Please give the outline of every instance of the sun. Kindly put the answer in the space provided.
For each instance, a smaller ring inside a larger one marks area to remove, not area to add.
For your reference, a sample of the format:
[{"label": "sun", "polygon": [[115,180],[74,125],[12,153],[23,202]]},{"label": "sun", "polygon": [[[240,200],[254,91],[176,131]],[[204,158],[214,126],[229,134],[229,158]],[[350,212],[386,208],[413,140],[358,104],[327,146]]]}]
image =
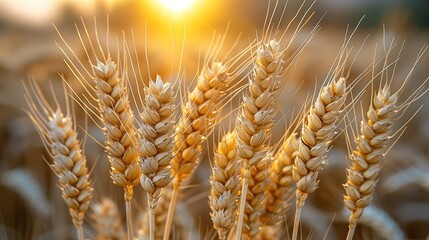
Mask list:
[{"label": "sun", "polygon": [[195,0],[160,0],[163,5],[168,9],[173,12],[181,12],[191,7]]}]

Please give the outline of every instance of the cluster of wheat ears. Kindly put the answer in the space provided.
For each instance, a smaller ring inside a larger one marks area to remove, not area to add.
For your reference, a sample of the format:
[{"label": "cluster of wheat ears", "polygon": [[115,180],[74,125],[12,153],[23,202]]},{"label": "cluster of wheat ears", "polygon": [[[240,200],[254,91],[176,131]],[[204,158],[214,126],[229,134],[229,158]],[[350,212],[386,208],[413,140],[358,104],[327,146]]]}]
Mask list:
[{"label": "cluster of wheat ears", "polygon": [[[221,110],[233,95],[242,94],[237,118],[220,137],[217,145],[213,146],[210,181],[211,189],[208,198],[211,218],[219,239],[256,239],[265,226],[278,226],[295,199],[296,204],[292,240],[298,239],[300,216],[309,195],[318,189],[318,176],[329,161],[328,152],[337,136],[345,134],[349,151],[347,173],[347,181],[344,185],[344,206],[350,211],[348,240],[352,239],[357,224],[364,211],[370,205],[386,154],[394,142],[389,140],[404,128],[393,132],[392,127],[405,110],[428,90],[422,84],[411,96],[402,96],[415,66],[425,51],[426,47],[419,53],[412,68],[399,89],[391,89],[397,59],[388,60],[394,44],[389,44],[379,56],[375,54],[365,70],[354,79],[349,78],[352,33],[347,35],[319,91],[306,101],[290,123],[279,144],[272,145],[271,134],[279,118],[279,97],[293,71],[299,67],[299,58],[317,32],[319,25],[314,26],[292,51],[292,44],[313,15],[310,9],[300,8],[281,33],[268,16],[262,35],[234,57],[219,57],[219,50],[222,46],[223,37],[213,43],[195,79],[182,99],[176,99],[184,76],[183,71],[175,81],[166,82],[159,76],[144,83],[136,72],[141,66],[126,67],[132,55],[126,42],[115,61],[110,52],[99,51],[96,44],[102,49],[98,37],[95,45],[86,30],[78,35],[83,44],[86,35],[90,44],[85,49],[90,65],[86,65],[77,57],[64,39],[62,49],[65,54],[65,61],[86,93],[80,94],[64,79],[65,98],[72,98],[63,107],[55,97],[55,103],[49,102],[35,81],[24,82],[28,105],[27,112],[38,131],[52,160],[51,168],[58,177],[58,185],[77,231],[78,239],[84,239],[83,225],[85,213],[91,205],[91,199],[95,191],[77,130],[73,101],[80,105],[104,134],[106,140],[102,143],[110,163],[110,175],[113,183],[123,188],[126,207],[126,231],[122,230],[121,213],[112,200],[106,199],[92,206],[94,226],[99,239],[133,239],[138,237],[169,240],[181,187],[192,177],[201,161],[207,138],[211,135],[219,122],[230,115],[221,116]],[[133,224],[133,191],[134,187],[142,187],[147,194],[147,218],[143,225]],[[365,90],[373,92],[369,106],[360,105],[362,120],[359,127],[354,120],[358,114],[355,108]],[[352,91],[368,77],[363,89]],[[136,89],[130,89],[130,81],[139,82]],[[378,65],[382,66],[380,71],[375,70]]]}]

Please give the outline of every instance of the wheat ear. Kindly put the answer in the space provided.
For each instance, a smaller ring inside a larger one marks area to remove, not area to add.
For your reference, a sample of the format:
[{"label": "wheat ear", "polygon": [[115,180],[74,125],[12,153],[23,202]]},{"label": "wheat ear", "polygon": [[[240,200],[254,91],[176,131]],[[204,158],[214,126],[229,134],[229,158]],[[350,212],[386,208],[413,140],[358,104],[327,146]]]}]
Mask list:
[{"label": "wheat ear", "polygon": [[[93,190],[89,177],[86,158],[81,149],[81,144],[78,138],[75,126],[73,123],[73,117],[67,102],[67,114],[63,113],[57,100],[55,99],[57,105],[55,110],[50,106],[42,94],[35,82],[32,87],[34,97],[31,94],[29,89],[24,85],[26,92],[26,97],[29,108],[28,113],[53,161],[52,168],[58,177],[58,185],[61,190],[63,198],[68,208],[77,231],[79,240],[84,240],[84,233],[82,227],[85,213],[89,206]],[[40,104],[37,108],[36,104]]]},{"label": "wheat ear", "polygon": [[235,132],[228,132],[218,144],[217,151],[214,156],[214,163],[210,180],[211,190],[209,197],[209,203],[211,210],[210,215],[214,225],[214,227],[218,232],[219,239],[225,240],[227,237],[229,232],[234,225],[236,217],[236,211],[237,189],[239,182],[239,174],[236,151],[236,136]]},{"label": "wheat ear", "polygon": [[266,43],[263,43],[258,47],[254,61],[253,75],[249,80],[249,90],[243,101],[241,111],[236,125],[237,137],[237,152],[239,160],[242,164],[241,177],[241,196],[236,235],[236,239],[255,237],[262,225],[260,219],[265,210],[265,189],[267,185],[268,166],[271,160],[269,154],[268,142],[270,138],[275,114],[274,108],[275,94],[280,87],[279,75],[281,75],[283,51],[281,52],[279,42],[272,40]]},{"label": "wheat ear", "polygon": [[346,99],[346,87],[345,78],[342,77],[337,80],[332,80],[325,86],[321,90],[306,117],[303,124],[299,141],[298,149],[298,153],[295,159],[293,170],[293,178],[297,185],[296,196],[296,207],[292,240],[296,240],[298,236],[298,230],[301,211],[309,194],[313,193],[318,188],[318,180],[317,178],[319,173],[327,163],[324,157],[329,145],[333,139],[342,111],[344,103]]},{"label": "wheat ear", "polygon": [[116,64],[109,58],[105,63],[99,62],[93,68],[96,90],[98,98],[99,110],[104,126],[103,131],[106,138],[106,148],[111,166],[110,174],[113,181],[116,185],[123,187],[126,206],[128,240],[132,240],[133,232],[131,202],[133,194],[133,187],[138,184],[141,173],[138,164],[138,158],[139,156],[137,144],[136,130],[133,124],[134,119],[132,110],[131,110],[128,98],[128,92],[125,86],[124,79],[120,78]]},{"label": "wheat ear", "polygon": [[367,115],[368,120],[362,120],[360,126],[360,133],[356,140],[356,149],[350,154],[351,166],[347,168],[347,182],[344,186],[346,191],[344,198],[345,206],[352,212],[349,220],[349,231],[347,239],[352,240],[357,222],[366,207],[370,204],[382,165],[387,144],[393,121],[397,111],[396,102],[397,104],[398,94],[391,94],[387,84],[384,88],[378,91],[370,105]]},{"label": "wheat ear", "polygon": [[171,162],[172,172],[174,176],[173,185],[173,189],[164,235],[164,239],[169,239],[177,197],[181,184],[185,180],[192,174],[198,165],[202,149],[203,140],[207,137],[207,135],[212,128],[218,112],[217,108],[221,98],[225,91],[228,87],[231,80],[228,71],[228,66],[220,62],[214,62],[210,65],[205,65],[197,80],[197,85],[189,95],[187,101],[182,107],[182,116],[177,127],[175,132],[176,136],[173,152],[175,154]]},{"label": "wheat ear", "polygon": [[155,214],[154,210],[157,205],[161,193],[161,189],[167,186],[171,180],[171,169],[170,162],[172,158],[172,152],[174,128],[174,93],[171,83],[164,83],[158,75],[155,82],[149,80],[149,87],[145,87],[145,94],[144,109],[140,116],[141,118],[140,127],[138,131],[140,140],[141,170],[142,174],[140,180],[142,186],[148,195],[148,205],[150,232],[150,239],[154,240],[156,231],[155,226]]},{"label": "wheat ear", "polygon": [[266,223],[270,225],[275,225],[282,220],[284,212],[290,207],[288,201],[292,198],[294,182],[292,175],[294,160],[297,154],[298,148],[298,137],[296,133],[292,133],[286,138],[281,147],[279,152],[274,156],[274,160],[270,167],[270,182],[267,194],[266,212],[263,218]]},{"label": "wheat ear", "polygon": [[92,206],[93,218],[94,222],[94,226],[97,232],[96,240],[119,240],[124,239],[126,235],[123,229],[120,213],[116,205],[111,199],[105,198],[100,202]]}]

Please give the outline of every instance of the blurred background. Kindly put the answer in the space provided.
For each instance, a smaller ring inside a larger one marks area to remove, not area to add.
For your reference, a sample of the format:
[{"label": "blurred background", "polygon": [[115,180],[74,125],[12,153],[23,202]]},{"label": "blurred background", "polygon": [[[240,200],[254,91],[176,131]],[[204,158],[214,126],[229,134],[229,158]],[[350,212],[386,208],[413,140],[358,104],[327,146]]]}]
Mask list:
[{"label": "blurred background", "polygon": [[[149,58],[151,78],[160,73],[164,79],[175,79],[179,66],[186,69],[185,78],[190,80],[194,77],[215,33],[224,33],[229,28],[222,53],[226,53],[239,40],[233,51],[234,55],[249,46],[250,42],[262,32],[269,2],[258,0],[138,0],[1,0],[0,6],[0,239],[73,239],[74,230],[56,184],[56,178],[41,156],[46,156],[40,139],[24,111],[26,107],[21,81],[30,77],[35,79],[48,94],[50,86],[61,95],[62,88],[60,74],[73,84],[73,75],[63,60],[64,55],[58,45],[66,48],[53,24],[80,60],[86,61],[84,49],[78,36],[75,23],[83,33],[82,19],[91,35],[97,30],[103,45],[110,41],[111,52],[115,53],[119,47],[113,43],[124,36],[139,59]],[[356,77],[371,63],[376,45],[381,49],[383,37],[389,42],[394,37],[397,45],[396,53],[405,41],[396,72],[394,87],[399,86],[411,68],[419,51],[429,39],[429,2],[421,0],[318,0],[313,7],[315,15],[302,32],[307,34],[320,18],[321,28],[301,58],[279,101],[286,112],[305,100],[307,94],[315,91],[315,79],[324,79],[340,48],[348,25],[354,28],[361,18],[366,15],[352,40],[352,44],[357,50],[368,37],[350,71],[352,77]],[[422,109],[408,124],[408,129],[388,155],[374,202],[377,220],[359,226],[356,235],[359,239],[388,239],[382,230],[391,228],[404,234],[407,239],[426,239],[429,233],[429,97],[425,95],[409,109],[397,126],[403,125],[422,104]],[[304,238],[321,239],[327,233],[327,239],[344,239],[347,229],[347,218],[342,213],[342,197],[347,153],[344,138],[339,137],[329,155],[331,161],[321,176],[321,186],[311,198],[303,218]],[[192,228],[193,239],[201,239],[212,231],[207,201],[210,167],[206,158],[194,176],[194,184],[183,192],[183,203],[178,212],[184,228]],[[102,149],[89,136],[85,144],[89,165],[94,167],[95,202],[107,196],[113,198],[121,209],[123,205],[122,190],[111,183],[108,171],[109,167]],[[404,94],[408,97],[429,75],[429,53],[421,59]],[[287,22],[297,10],[302,1],[289,0],[280,31],[287,26]],[[134,205],[138,211],[144,212],[144,194],[138,189]],[[89,121],[88,132],[96,139],[103,141],[102,132]],[[80,125],[85,126],[85,114],[76,106],[76,114]],[[278,124],[279,132],[273,136],[273,141],[280,139],[285,120],[281,119]],[[279,18],[286,1],[279,1],[274,20]],[[88,213],[86,228],[89,237],[93,236]],[[150,77],[142,65],[145,82]],[[368,103],[369,92],[361,98]],[[292,99],[292,95],[301,84],[299,89]],[[298,48],[298,41],[291,48]],[[271,0],[271,11],[275,2]],[[82,131],[79,136],[86,137]]]}]

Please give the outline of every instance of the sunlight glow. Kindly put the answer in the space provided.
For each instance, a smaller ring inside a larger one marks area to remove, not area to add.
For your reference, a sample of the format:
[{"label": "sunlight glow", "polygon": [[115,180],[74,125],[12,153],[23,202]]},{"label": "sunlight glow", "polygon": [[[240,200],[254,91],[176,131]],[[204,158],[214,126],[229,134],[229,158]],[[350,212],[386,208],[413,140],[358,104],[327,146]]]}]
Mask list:
[{"label": "sunlight glow", "polygon": [[174,12],[180,12],[185,10],[191,7],[195,0],[160,0],[163,5],[171,11]]}]

